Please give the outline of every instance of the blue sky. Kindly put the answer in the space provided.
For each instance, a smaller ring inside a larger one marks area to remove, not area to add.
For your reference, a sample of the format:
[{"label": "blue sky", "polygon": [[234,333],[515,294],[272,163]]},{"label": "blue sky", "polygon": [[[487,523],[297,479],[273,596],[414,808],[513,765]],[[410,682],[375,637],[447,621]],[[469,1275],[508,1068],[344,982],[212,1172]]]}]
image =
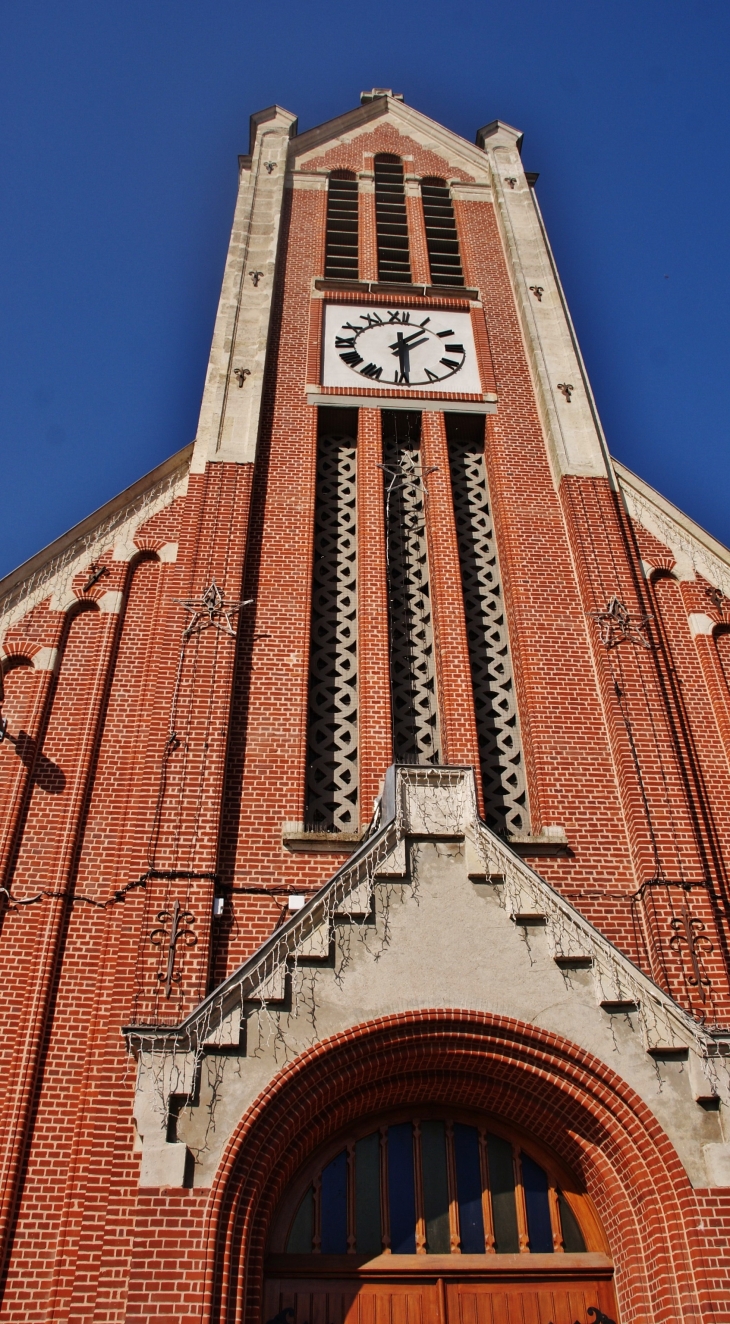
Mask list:
[{"label": "blue sky", "polygon": [[730,543],[730,428],[728,423],[730,118],[730,7],[725,0],[393,0],[251,3],[240,0],[25,0],[19,5],[3,0],[0,7],[0,448],[1,467],[0,575],[9,570],[193,438],[234,203],[237,153],[248,149],[248,114],[275,101],[298,114],[302,130],[357,105],[361,88],[392,86],[414,106],[472,141],[477,127],[499,117],[525,131],[524,165],[540,172],[538,192],[612,452],[724,541]]}]

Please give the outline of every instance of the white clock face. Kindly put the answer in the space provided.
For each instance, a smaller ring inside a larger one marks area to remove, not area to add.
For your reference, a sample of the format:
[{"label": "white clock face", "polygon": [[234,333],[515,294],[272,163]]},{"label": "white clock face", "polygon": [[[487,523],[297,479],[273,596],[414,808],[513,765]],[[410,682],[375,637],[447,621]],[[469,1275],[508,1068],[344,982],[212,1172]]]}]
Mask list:
[{"label": "white clock face", "polygon": [[326,305],[325,325],[324,385],[355,386],[358,378],[360,388],[383,387],[436,391],[478,393],[482,390],[477,367],[470,314],[379,306]]}]

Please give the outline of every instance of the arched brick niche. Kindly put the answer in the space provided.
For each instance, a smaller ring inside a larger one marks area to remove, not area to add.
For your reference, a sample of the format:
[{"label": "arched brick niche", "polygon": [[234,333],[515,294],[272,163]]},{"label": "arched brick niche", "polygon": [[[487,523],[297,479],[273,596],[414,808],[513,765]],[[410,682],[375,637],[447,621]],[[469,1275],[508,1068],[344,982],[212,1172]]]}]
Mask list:
[{"label": "arched brick niche", "polygon": [[517,1120],[572,1170],[590,1196],[605,1231],[615,1265],[617,1293],[622,1317],[634,1321],[702,1320],[707,1293],[697,1267],[701,1260],[696,1199],[676,1152],[648,1108],[618,1075],[568,1041],[516,1020],[467,1011],[421,1010],[363,1023],[316,1045],[281,1070],[242,1118],[223,1157],[208,1207],[205,1238],[206,1272],[204,1319],[259,1324],[265,1248],[271,1221],[283,1192],[296,1172],[325,1141],[360,1118],[389,1109],[427,1104],[485,1110],[497,1117]]}]

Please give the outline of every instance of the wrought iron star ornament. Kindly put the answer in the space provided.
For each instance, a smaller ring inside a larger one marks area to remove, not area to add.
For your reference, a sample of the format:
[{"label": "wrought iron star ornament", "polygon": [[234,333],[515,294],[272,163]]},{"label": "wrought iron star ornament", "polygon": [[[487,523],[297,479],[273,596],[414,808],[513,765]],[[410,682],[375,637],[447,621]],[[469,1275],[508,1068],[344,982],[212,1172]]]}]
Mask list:
[{"label": "wrought iron star ornament", "polygon": [[615,595],[610,598],[604,611],[589,613],[598,623],[601,641],[608,650],[624,641],[628,641],[651,651],[653,645],[646,633],[649,622],[654,618],[650,613],[639,618],[632,617],[624,603]]},{"label": "wrought iron star ornament", "polygon": [[192,618],[183,633],[183,640],[212,627],[224,634],[235,637],[232,619],[242,608],[252,603],[253,599],[238,601],[226,601],[216,582],[212,580],[209,586],[199,599],[173,599],[190,613]]}]

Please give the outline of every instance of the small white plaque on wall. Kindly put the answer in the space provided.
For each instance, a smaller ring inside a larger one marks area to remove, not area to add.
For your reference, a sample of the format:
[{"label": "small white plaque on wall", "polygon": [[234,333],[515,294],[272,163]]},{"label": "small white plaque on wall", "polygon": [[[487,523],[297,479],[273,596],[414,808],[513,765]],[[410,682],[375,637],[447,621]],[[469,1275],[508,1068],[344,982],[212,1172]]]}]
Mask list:
[{"label": "small white plaque on wall", "polygon": [[470,313],[420,308],[326,304],[323,334],[323,385],[361,390],[369,388],[397,388],[420,396],[425,391],[482,395],[483,389],[479,372]]}]

